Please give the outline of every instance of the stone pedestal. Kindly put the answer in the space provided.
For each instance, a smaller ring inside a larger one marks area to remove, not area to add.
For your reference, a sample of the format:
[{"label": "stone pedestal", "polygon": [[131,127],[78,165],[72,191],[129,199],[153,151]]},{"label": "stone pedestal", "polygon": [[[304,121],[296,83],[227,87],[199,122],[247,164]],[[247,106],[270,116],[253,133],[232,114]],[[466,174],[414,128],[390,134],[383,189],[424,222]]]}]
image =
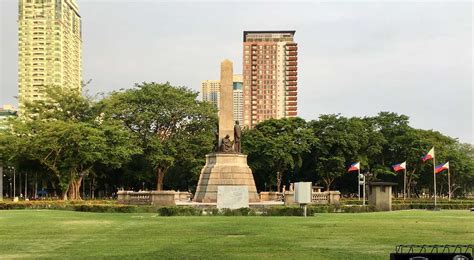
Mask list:
[{"label": "stone pedestal", "polygon": [[342,194],[338,191],[329,191],[328,194],[328,200],[329,204],[340,204],[340,194]]},{"label": "stone pedestal", "polygon": [[391,211],[392,205],[392,186],[398,185],[396,183],[386,182],[373,182],[369,184],[369,193],[368,197],[369,201],[369,206],[373,206],[378,211]]},{"label": "stone pedestal", "polygon": [[298,203],[295,203],[294,198],[294,191],[285,191],[285,198],[284,205],[286,206],[295,205]]},{"label": "stone pedestal", "polygon": [[193,200],[196,202],[213,203],[217,203],[217,196],[218,186],[247,186],[248,188],[249,202],[258,202],[259,200],[255,184],[251,170],[247,163],[247,155],[232,153],[214,153],[206,155],[206,164],[202,170],[195,195]]}]

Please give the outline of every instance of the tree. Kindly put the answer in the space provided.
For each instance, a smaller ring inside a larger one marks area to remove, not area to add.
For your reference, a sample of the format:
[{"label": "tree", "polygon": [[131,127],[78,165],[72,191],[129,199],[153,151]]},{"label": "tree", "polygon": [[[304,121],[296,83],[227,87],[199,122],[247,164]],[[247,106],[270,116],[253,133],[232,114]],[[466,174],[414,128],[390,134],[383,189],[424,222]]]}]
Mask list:
[{"label": "tree", "polygon": [[313,148],[312,153],[315,161],[314,168],[328,191],[331,187],[332,183],[346,172],[347,166],[352,162],[360,161],[362,165],[367,165],[369,160],[372,156],[376,156],[380,149],[380,142],[383,142],[380,136],[375,135],[364,121],[358,118],[346,118],[339,115],[321,115],[318,120],[314,120],[309,123],[314,135],[318,137],[320,141]]},{"label": "tree", "polygon": [[91,172],[94,165],[99,163],[113,167],[119,167],[122,163],[127,161],[131,155],[140,152],[130,141],[129,134],[112,121],[104,122],[99,111],[93,102],[74,91],[57,87],[51,87],[45,90],[46,98],[42,101],[26,104],[26,112],[22,118],[12,121],[9,128],[5,133],[5,139],[11,140],[10,149],[16,151],[17,156],[22,156],[38,162],[50,171],[55,178],[61,191],[63,199],[81,199],[79,191],[82,179],[85,175]]},{"label": "tree", "polygon": [[137,84],[136,88],[127,90],[123,92],[115,92],[101,102],[106,109],[105,117],[121,121],[123,126],[133,134],[135,140],[142,150],[146,161],[156,171],[156,190],[162,190],[164,177],[169,168],[175,164],[177,158],[188,156],[192,157],[194,149],[192,147],[196,140],[201,138],[205,140],[201,145],[211,150],[214,130],[217,120],[217,114],[215,108],[210,104],[196,100],[198,93],[187,88],[172,86],[168,83],[160,84],[148,83]]},{"label": "tree", "polygon": [[276,183],[277,191],[280,192],[284,172],[301,166],[303,154],[309,152],[311,147],[316,140],[309,129],[308,129],[304,120],[300,118],[284,118],[282,119],[269,119],[257,125],[254,129],[244,132],[243,141],[243,151],[248,154],[250,165],[254,171],[262,166],[272,170],[276,175]]}]

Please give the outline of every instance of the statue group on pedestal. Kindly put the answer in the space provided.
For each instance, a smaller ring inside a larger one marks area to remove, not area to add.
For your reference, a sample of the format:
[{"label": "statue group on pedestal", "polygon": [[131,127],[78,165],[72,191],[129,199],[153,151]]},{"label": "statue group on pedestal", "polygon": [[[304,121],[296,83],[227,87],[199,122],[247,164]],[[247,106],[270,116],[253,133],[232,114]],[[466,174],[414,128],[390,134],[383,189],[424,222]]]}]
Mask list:
[{"label": "statue group on pedestal", "polygon": [[228,135],[227,135],[221,140],[221,144],[218,150],[220,152],[230,153],[234,152],[237,153],[241,153],[241,128],[239,124],[239,121],[236,121],[234,127],[234,141],[230,140],[230,136]]}]

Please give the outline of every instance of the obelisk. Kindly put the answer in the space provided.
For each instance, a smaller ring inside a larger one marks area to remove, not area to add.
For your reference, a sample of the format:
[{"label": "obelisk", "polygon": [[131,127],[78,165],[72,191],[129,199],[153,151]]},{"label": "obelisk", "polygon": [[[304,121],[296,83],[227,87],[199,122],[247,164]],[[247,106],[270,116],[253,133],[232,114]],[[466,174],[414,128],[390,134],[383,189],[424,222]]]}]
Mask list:
[{"label": "obelisk", "polygon": [[[206,165],[202,168],[194,199],[195,202],[208,203],[217,203],[217,197],[218,187],[223,186],[244,186],[248,187],[248,194],[249,202],[258,202],[259,200],[252,172],[247,163],[247,155],[235,151],[230,147],[226,146],[226,150],[214,152],[206,155]],[[230,140],[233,141],[234,137],[233,104],[233,66],[232,62],[228,60],[224,60],[221,64],[221,82],[220,91],[219,124],[218,135],[219,133],[219,148],[223,139],[228,135]]]},{"label": "obelisk", "polygon": [[234,127],[233,116],[233,63],[227,59],[221,62],[220,84],[219,117],[219,147],[222,140],[228,134],[233,140],[233,131]]}]

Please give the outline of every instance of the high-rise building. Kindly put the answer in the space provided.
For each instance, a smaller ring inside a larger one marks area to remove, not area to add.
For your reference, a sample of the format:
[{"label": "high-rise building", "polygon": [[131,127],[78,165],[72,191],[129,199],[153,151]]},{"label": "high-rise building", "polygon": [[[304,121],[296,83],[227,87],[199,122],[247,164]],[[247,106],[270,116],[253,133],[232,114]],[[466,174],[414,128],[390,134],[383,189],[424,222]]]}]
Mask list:
[{"label": "high-rise building", "polygon": [[201,82],[201,89],[202,101],[206,101],[211,103],[212,104],[217,108],[219,108],[220,86],[220,80],[205,80]]},{"label": "high-rise building", "polygon": [[44,98],[43,88],[54,85],[81,91],[82,70],[81,65],[82,48],[81,31],[81,18],[75,0],[19,0],[18,26],[19,48],[18,85],[19,83],[19,110],[21,111],[26,101],[40,100]]},{"label": "high-rise building", "polygon": [[294,42],[294,37],[295,31],[244,31],[243,36],[243,81],[244,115],[243,122],[245,126],[253,127],[260,122],[272,118],[278,118],[293,117],[297,116],[297,43]]},{"label": "high-rise building", "polygon": [[233,117],[234,121],[238,121],[242,123],[243,125],[243,76],[241,75],[234,75],[233,78]]},{"label": "high-rise building", "polygon": [[[239,122],[243,122],[243,78],[241,74],[234,74],[233,77],[233,115],[234,121],[238,120]],[[220,91],[221,85],[219,80],[205,80],[201,82],[201,87],[202,91],[201,93],[202,97],[202,101],[206,101],[212,103],[215,107],[219,109]]]}]

